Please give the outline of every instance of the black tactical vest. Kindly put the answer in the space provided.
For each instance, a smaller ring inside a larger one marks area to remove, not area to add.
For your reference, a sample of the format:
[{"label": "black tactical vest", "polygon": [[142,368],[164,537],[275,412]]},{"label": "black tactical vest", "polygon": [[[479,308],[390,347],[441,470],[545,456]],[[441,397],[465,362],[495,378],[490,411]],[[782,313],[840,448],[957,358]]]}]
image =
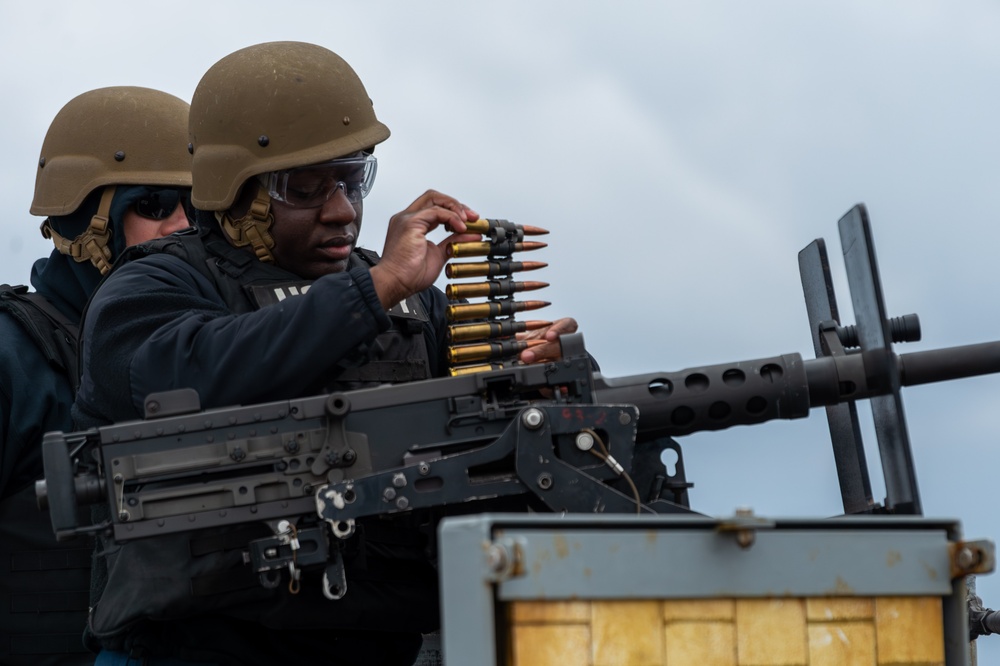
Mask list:
[{"label": "black tactical vest", "polygon": [[[33,486],[29,485],[0,500],[0,664],[7,666],[55,666],[93,664],[94,656],[83,646],[82,635],[87,621],[89,578],[93,541],[81,538],[70,542],[56,542],[46,514],[37,509]],[[65,376],[75,394],[78,385],[77,366],[77,347],[78,327],[38,294],[29,294],[24,286],[0,285],[0,312],[6,312],[18,322],[56,371]]]},{"label": "black tactical vest", "polygon": [[[357,535],[345,542],[344,556],[349,592],[340,600],[330,601],[321,594],[320,573],[305,571],[298,595],[291,594],[285,584],[265,590],[242,557],[249,540],[272,535],[264,525],[246,525],[116,543],[111,538],[100,538],[94,606],[88,631],[90,639],[106,648],[141,654],[169,654],[211,661],[215,655],[201,650],[209,627],[214,645],[227,645],[235,652],[248,630],[266,641],[270,630],[303,632],[287,645],[289,663],[295,662],[295,641],[336,641],[337,630],[409,632],[402,641],[435,629],[438,622],[436,572],[427,560],[422,533],[404,521],[361,521]],[[310,283],[232,247],[213,233],[191,231],[127,249],[125,261],[159,251],[180,257],[210,279],[233,313],[249,312],[306,292]],[[416,296],[389,313],[394,326],[344,362],[330,382],[330,390],[344,390],[388,382],[410,381],[427,377],[427,347],[422,333],[427,314]],[[360,252],[351,261],[371,263],[378,259]]]}]

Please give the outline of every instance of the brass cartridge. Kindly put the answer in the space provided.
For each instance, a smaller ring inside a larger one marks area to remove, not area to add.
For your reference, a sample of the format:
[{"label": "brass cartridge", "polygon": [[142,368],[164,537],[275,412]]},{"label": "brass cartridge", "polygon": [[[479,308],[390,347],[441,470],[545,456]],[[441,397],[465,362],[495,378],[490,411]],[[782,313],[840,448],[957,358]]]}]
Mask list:
[{"label": "brass cartridge", "polygon": [[452,325],[448,327],[448,342],[453,343],[468,342],[474,340],[484,340],[494,338],[511,336],[520,332],[536,330],[549,326],[553,323],[540,320],[518,321],[511,319],[506,320],[478,323]]},{"label": "brass cartridge", "polygon": [[509,261],[483,262],[450,263],[446,264],[446,276],[452,279],[478,277],[492,277],[500,275],[510,275],[517,272],[536,270],[546,267],[547,263],[535,261]]},{"label": "brass cartridge", "polygon": [[508,256],[514,252],[529,251],[541,249],[547,247],[546,243],[534,241],[525,241],[521,242],[506,240],[496,242],[484,241],[462,242],[454,242],[447,245],[446,251],[449,257],[458,258],[476,256]]},{"label": "brass cartridge", "polygon": [[549,233],[548,229],[527,225],[518,225],[502,219],[482,219],[471,222],[466,222],[466,226],[468,231],[475,233],[487,234],[498,230],[521,235],[544,235]]},{"label": "brass cartridge", "polygon": [[531,291],[547,287],[548,283],[535,281],[519,282],[506,278],[504,279],[475,283],[447,284],[446,289],[446,294],[449,300],[458,300],[467,298],[509,296],[520,292]]},{"label": "brass cartridge", "polygon": [[483,372],[488,372],[512,367],[520,363],[515,362],[510,362],[506,363],[494,363],[470,365],[451,368],[449,370],[450,376],[461,376]]},{"label": "brass cartridge", "polygon": [[492,301],[484,303],[460,304],[455,304],[447,306],[447,317],[449,321],[462,321],[474,319],[486,319],[501,316],[510,316],[518,312],[538,309],[548,306],[550,302],[540,301],[522,301],[504,300],[502,301]]},{"label": "brass cartridge", "polygon": [[454,346],[448,349],[448,359],[450,364],[455,365],[479,361],[496,360],[516,355],[525,350],[539,345],[546,344],[546,340],[515,340],[511,339],[477,344]]}]

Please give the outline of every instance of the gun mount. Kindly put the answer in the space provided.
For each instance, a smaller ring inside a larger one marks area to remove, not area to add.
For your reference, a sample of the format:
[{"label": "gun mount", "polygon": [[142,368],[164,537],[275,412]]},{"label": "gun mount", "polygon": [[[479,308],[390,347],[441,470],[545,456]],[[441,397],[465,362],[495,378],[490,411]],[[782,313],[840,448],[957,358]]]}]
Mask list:
[{"label": "gun mount", "polygon": [[[580,335],[564,336],[560,362],[262,404],[200,411],[197,396],[177,392],[148,396],[145,419],[74,433],[49,433],[42,444],[46,475],[36,488],[40,504],[48,507],[57,538],[108,529],[118,541],[261,520],[270,524],[276,536],[251,545],[250,559],[267,585],[276,570],[334,558],[322,520],[336,539],[351,536],[357,519],[434,508],[453,513],[477,513],[484,502],[510,496],[527,496],[555,512],[610,513],[691,513],[680,448],[672,438],[700,431],[806,417],[814,407],[827,409],[845,513],[921,514],[921,510],[900,396],[900,387],[1000,371],[1000,342],[897,355],[891,344],[920,338],[917,315],[887,318],[867,215],[860,205],[840,219],[840,231],[856,320],[852,328],[840,323],[823,240],[816,240],[800,253],[800,269],[817,359],[794,354],[614,379],[595,373]],[[873,500],[853,403],[871,399],[887,491],[884,505]],[[112,509],[109,521],[94,525],[78,525],[77,506],[104,502]],[[332,570],[326,591],[333,598],[343,594],[342,570]],[[679,460],[672,475],[659,459],[666,448],[676,451]],[[310,559],[297,559],[302,541],[309,543]]]}]

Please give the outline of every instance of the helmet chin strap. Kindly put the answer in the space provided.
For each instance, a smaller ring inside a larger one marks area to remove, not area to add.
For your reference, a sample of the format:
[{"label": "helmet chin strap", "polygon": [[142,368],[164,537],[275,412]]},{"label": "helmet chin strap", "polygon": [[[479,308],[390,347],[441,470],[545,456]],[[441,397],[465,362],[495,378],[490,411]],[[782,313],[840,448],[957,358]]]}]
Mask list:
[{"label": "helmet chin strap", "polygon": [[254,180],[253,182],[256,189],[254,200],[246,214],[237,220],[233,220],[228,211],[216,212],[216,217],[222,229],[235,247],[243,247],[250,245],[259,260],[266,263],[274,263],[274,257],[270,249],[274,247],[275,242],[270,232],[270,228],[274,221],[273,215],[270,211],[271,198],[267,191]]},{"label": "helmet chin strap", "polygon": [[53,240],[55,247],[60,253],[72,257],[76,262],[81,263],[88,260],[105,276],[110,270],[112,263],[111,251],[108,245],[110,238],[109,210],[117,187],[112,185],[105,187],[97,211],[86,230],[71,241],[62,236],[53,229],[48,218],[39,227],[44,238]]}]

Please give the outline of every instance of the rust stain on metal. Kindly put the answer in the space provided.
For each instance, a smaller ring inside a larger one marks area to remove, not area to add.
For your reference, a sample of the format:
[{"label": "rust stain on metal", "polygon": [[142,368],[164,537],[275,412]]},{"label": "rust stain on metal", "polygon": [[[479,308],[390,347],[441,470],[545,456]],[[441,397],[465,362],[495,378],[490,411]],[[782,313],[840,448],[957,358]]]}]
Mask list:
[{"label": "rust stain on metal", "polygon": [[539,549],[535,557],[532,561],[531,568],[533,575],[538,576],[542,571],[543,566],[552,558],[552,552],[545,549]]},{"label": "rust stain on metal", "polygon": [[927,573],[929,580],[937,580],[938,574],[934,567],[925,562],[921,562],[922,565]]},{"label": "rust stain on metal", "polygon": [[837,575],[834,586],[831,590],[826,591],[829,594],[839,596],[855,596],[855,592],[851,586],[844,579]]},{"label": "rust stain on metal", "polygon": [[513,561],[510,573],[511,577],[520,577],[525,575],[524,557],[523,546],[519,543],[515,543],[511,555],[513,557]]},{"label": "rust stain on metal", "polygon": [[902,561],[902,556],[900,552],[895,550],[891,550],[887,553],[886,562],[887,567],[892,567]]},{"label": "rust stain on metal", "polygon": [[569,554],[569,545],[565,537],[561,535],[556,535],[554,538],[554,546],[556,557],[560,559],[565,559]]}]

